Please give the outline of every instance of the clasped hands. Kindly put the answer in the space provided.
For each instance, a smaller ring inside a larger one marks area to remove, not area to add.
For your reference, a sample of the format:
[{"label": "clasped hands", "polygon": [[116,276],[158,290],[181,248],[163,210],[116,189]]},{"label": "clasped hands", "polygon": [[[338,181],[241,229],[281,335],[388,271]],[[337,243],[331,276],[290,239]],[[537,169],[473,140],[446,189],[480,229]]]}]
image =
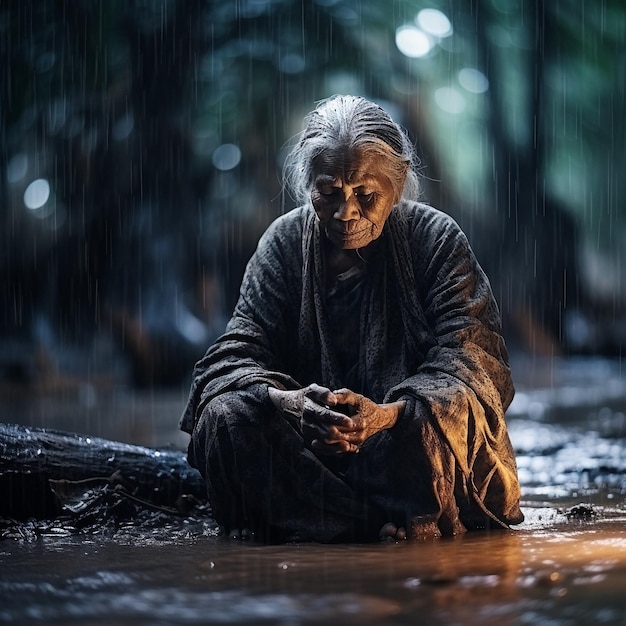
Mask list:
[{"label": "clasped hands", "polygon": [[316,384],[312,384],[304,388],[296,390],[282,390],[269,386],[270,400],[280,412],[294,416],[299,419],[302,432],[306,442],[316,453],[332,455],[358,452],[360,447],[368,438],[381,431],[393,427],[404,409],[405,403],[401,401],[384,404],[378,404],[364,396],[345,388],[334,391]]}]

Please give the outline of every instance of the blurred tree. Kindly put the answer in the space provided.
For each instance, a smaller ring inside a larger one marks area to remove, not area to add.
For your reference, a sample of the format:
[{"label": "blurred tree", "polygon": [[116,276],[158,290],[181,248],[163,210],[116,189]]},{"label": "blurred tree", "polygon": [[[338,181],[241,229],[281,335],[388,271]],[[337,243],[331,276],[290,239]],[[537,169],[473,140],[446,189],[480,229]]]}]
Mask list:
[{"label": "blurred tree", "polygon": [[[286,142],[300,130],[302,118],[316,100],[338,92],[361,94],[380,102],[409,129],[423,158],[425,198],[455,216],[463,225],[493,281],[507,321],[507,333],[519,337],[526,349],[615,350],[621,346],[620,325],[597,322],[598,309],[619,322],[623,305],[621,288],[625,179],[624,114],[626,9],[619,0],[601,0],[593,6],[575,1],[521,3],[516,0],[420,1],[296,0],[107,0],[8,0],[0,5],[0,46],[2,109],[0,113],[0,238],[0,278],[7,287],[0,308],[0,327],[7,338],[20,333],[57,354],[70,344],[83,345],[99,333],[112,334],[132,362],[136,383],[177,382],[222,326],[234,303],[245,264],[267,222],[292,205],[281,196],[280,171]],[[599,337],[598,328],[611,329],[609,337]]]},{"label": "blurred tree", "polygon": [[[589,350],[610,351],[618,349],[624,336],[597,337],[597,332],[608,320],[597,320],[598,304],[604,299],[589,271],[593,260],[584,255],[582,243],[602,234],[582,217],[587,212],[611,212],[621,220],[610,206],[612,190],[598,186],[595,209],[580,201],[571,174],[572,164],[580,157],[592,167],[579,173],[584,180],[599,166],[610,180],[624,163],[624,149],[615,150],[608,161],[603,157],[616,129],[616,122],[602,118],[607,96],[621,109],[625,100],[616,88],[626,77],[624,37],[626,22],[623,6],[616,2],[602,2],[592,8],[574,0],[517,4],[503,1],[482,3],[480,25],[480,57],[490,81],[490,106],[489,127],[493,137],[493,168],[498,217],[496,235],[503,261],[501,270],[493,269],[502,287],[501,299],[527,345],[541,352]],[[618,281],[610,288],[620,301],[621,316],[624,304]],[[589,70],[597,78],[590,84],[580,74]],[[617,233],[603,233],[613,238]],[[606,24],[609,15],[613,26]]]},{"label": "blurred tree", "polygon": [[191,151],[188,142],[190,83],[196,56],[202,52],[202,39],[196,35],[202,24],[200,2],[26,2],[11,2],[2,7],[2,62],[7,71],[3,76],[2,169],[7,172],[6,207],[2,215],[6,243],[0,267],[8,286],[1,317],[2,327],[10,337],[19,332],[57,356],[68,346],[87,343],[101,327],[110,327],[133,362],[134,381],[146,384],[175,379],[188,369],[191,356],[200,354],[199,340],[208,341],[208,333],[190,311],[184,295],[189,286],[193,260],[186,251],[195,226],[179,209],[194,207]]},{"label": "blurred tree", "polygon": [[[576,352],[619,353],[625,337],[624,294],[621,285],[624,212],[618,199],[625,196],[623,171],[626,152],[624,142],[624,87],[626,76],[626,8],[617,0],[605,0],[591,5],[574,0],[522,3],[512,0],[473,0],[462,3],[435,3],[450,19],[450,30],[442,36],[431,36],[429,46],[407,61],[408,72],[420,78],[420,108],[413,115],[421,138],[430,145],[427,163],[433,202],[456,216],[469,234],[492,280],[504,312],[508,339],[519,339],[523,348],[543,353]],[[416,20],[406,25],[417,43],[421,27],[420,17],[433,9],[418,11]],[[410,47],[403,52],[412,57]]]}]

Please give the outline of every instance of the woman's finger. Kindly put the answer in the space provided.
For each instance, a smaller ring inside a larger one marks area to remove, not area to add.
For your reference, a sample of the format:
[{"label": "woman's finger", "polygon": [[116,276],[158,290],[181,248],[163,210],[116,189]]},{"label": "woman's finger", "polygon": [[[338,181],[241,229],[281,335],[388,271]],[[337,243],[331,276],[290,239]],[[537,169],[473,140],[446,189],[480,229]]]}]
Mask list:
[{"label": "woman's finger", "polygon": [[320,405],[310,398],[306,397],[304,402],[303,419],[308,422],[329,425],[341,426],[350,429],[353,425],[352,420],[344,414],[333,410],[325,406]]},{"label": "woman's finger", "polygon": [[331,407],[331,406],[335,406],[337,401],[334,393],[329,388],[321,386],[315,383],[309,385],[305,392],[305,397],[311,399],[319,404]]}]

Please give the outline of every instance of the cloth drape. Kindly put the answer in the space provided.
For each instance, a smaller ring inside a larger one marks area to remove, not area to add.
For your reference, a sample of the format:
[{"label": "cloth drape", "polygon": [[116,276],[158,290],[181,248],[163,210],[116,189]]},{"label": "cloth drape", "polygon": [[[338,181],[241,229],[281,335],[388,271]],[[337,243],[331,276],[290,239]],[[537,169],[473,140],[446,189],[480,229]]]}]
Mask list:
[{"label": "cloth drape", "polygon": [[[423,468],[432,495],[405,493],[405,507],[417,535],[421,519],[447,535],[466,529],[502,526],[518,523],[523,519],[519,506],[520,492],[514,455],[506,427],[505,412],[514,395],[506,348],[500,333],[500,316],[491,288],[462,231],[451,217],[425,204],[403,201],[393,209],[367,263],[359,319],[354,319],[354,341],[358,342],[358,361],[351,377],[352,389],[379,403],[403,399],[407,404],[399,425],[374,437],[393,442],[393,454],[402,456],[400,465]],[[333,323],[325,306],[326,290],[322,234],[312,206],[303,206],[280,217],[267,229],[248,265],[233,315],[224,333],[196,365],[189,400],[181,420],[181,428],[192,435],[190,458],[205,474],[209,472],[206,455],[217,453],[207,449],[206,432],[220,425],[211,425],[211,407],[238,391],[256,398],[254,422],[261,430],[278,419],[267,394],[267,385],[294,390],[314,382],[335,389],[345,386],[344,374],[333,348]],[[421,433],[421,443],[409,436],[404,443],[393,440],[394,435],[406,428]],[[383,513],[399,508],[399,495],[389,507],[382,497],[371,505]],[[380,464],[380,446],[372,444],[372,465]],[[429,503],[426,517],[421,518],[420,506],[435,499],[436,507]],[[359,455],[358,466],[367,462],[367,443]],[[310,454],[322,473],[328,465]],[[228,444],[237,447],[236,431]],[[237,463],[255,463],[254,457]],[[238,423],[251,417],[238,415]],[[362,496],[365,486],[355,487]]]}]

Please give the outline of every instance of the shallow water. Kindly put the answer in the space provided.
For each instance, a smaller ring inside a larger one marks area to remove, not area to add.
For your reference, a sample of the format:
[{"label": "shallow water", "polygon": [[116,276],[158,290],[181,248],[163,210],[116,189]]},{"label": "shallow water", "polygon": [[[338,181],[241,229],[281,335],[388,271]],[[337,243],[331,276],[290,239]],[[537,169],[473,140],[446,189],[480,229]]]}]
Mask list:
[{"label": "shallow water", "polygon": [[[310,545],[264,546],[218,539],[210,522],[143,530],[130,526],[111,535],[67,535],[57,528],[38,538],[0,540],[0,623],[31,624],[337,624],[543,624],[557,625],[626,624],[626,383],[618,362],[584,360],[576,362],[518,365],[518,393],[509,413],[510,434],[517,454],[526,521],[514,530],[420,543],[338,546]],[[161,421],[171,431],[171,397],[165,412],[152,417],[157,445]],[[580,502],[589,516],[566,515]],[[150,397],[151,408],[160,406],[158,398]],[[93,435],[109,436],[101,430]]]},{"label": "shallow water", "polygon": [[29,545],[8,540],[0,544],[0,598],[0,622],[25,623],[188,624],[313,624],[318,623],[431,624],[626,624],[626,516],[591,522],[574,521],[551,524],[536,517],[558,515],[546,509],[527,509],[530,520],[523,529],[422,543],[339,546],[303,545],[271,546],[250,545],[202,536],[175,542],[154,538],[141,542],[92,538],[45,538]]}]

